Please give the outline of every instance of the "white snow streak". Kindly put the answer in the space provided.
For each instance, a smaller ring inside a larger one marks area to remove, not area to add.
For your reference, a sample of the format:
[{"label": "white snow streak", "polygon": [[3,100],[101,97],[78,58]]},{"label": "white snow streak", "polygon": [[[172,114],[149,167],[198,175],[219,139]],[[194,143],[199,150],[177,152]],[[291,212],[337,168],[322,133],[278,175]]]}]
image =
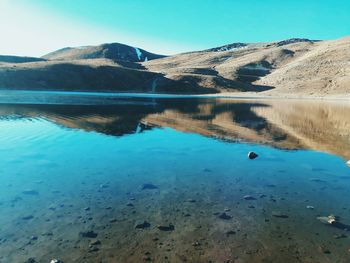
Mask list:
[{"label": "white snow streak", "polygon": [[136,54],[138,58],[138,60],[141,60],[142,54],[142,53],[139,49],[135,47],[134,49],[135,49]]}]

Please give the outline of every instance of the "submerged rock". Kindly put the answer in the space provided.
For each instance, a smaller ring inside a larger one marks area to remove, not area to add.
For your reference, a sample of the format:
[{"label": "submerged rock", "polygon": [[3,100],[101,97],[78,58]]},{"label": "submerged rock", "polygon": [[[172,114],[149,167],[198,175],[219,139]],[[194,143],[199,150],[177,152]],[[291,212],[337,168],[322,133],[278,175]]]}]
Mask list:
[{"label": "submerged rock", "polygon": [[350,231],[350,225],[345,224],[339,221],[339,218],[333,215],[331,215],[327,216],[317,217],[318,220],[324,224],[329,225],[336,228],[346,231]]},{"label": "submerged rock", "polygon": [[173,231],[175,230],[175,226],[174,225],[170,223],[169,225],[158,225],[157,228],[162,231]]},{"label": "submerged rock", "polygon": [[336,221],[336,217],[334,215],[331,215],[327,216],[318,217],[316,218],[324,224],[334,224]]},{"label": "submerged rock", "polygon": [[149,190],[158,189],[158,187],[150,183],[146,183],[142,185],[141,190]]},{"label": "submerged rock", "polygon": [[144,229],[150,227],[150,223],[146,221],[137,221],[135,224],[135,228],[138,229]]},{"label": "submerged rock", "polygon": [[44,236],[53,236],[53,233],[51,232],[45,232],[40,235]]},{"label": "submerged rock", "polygon": [[109,184],[107,183],[103,183],[105,184],[100,184],[100,188],[108,188],[109,186]]},{"label": "submerged rock", "polygon": [[28,259],[23,263],[38,263],[34,258],[30,258]]},{"label": "submerged rock", "polygon": [[232,216],[228,214],[227,214],[224,212],[220,214],[219,213],[218,218],[225,220],[228,220],[232,219]]},{"label": "submerged rock", "polygon": [[242,199],[247,200],[256,200],[256,198],[250,195],[246,195],[242,197],[244,198]]},{"label": "submerged rock", "polygon": [[330,250],[324,247],[321,247],[321,251],[325,254],[329,254],[332,252]]},{"label": "submerged rock", "polygon": [[234,235],[237,233],[235,231],[231,230],[230,230],[226,232],[226,236]]},{"label": "submerged rock", "polygon": [[322,179],[318,178],[310,178],[309,180],[312,182],[322,183],[326,183],[326,181]]},{"label": "submerged rock", "polygon": [[87,231],[85,232],[80,232],[80,234],[78,234],[82,237],[87,238],[95,238],[99,235],[93,231]]},{"label": "submerged rock", "polygon": [[335,237],[333,238],[338,239],[347,238],[347,235],[343,234],[338,234],[333,236]]},{"label": "submerged rock", "polygon": [[91,246],[88,251],[88,252],[93,253],[91,252],[96,252],[100,250],[98,247],[92,246]]},{"label": "submerged rock", "polygon": [[272,212],[272,216],[279,218],[288,218],[289,216],[280,212]]},{"label": "submerged rock", "polygon": [[256,153],[251,151],[252,152],[248,152],[248,158],[252,160],[253,159],[257,158],[258,157],[258,153],[257,155]]},{"label": "submerged rock", "polygon": [[97,240],[93,241],[89,244],[92,246],[97,245],[101,245],[101,241],[100,240]]},{"label": "submerged rock", "polygon": [[24,216],[23,215],[22,220],[29,220],[34,218],[33,215],[29,215],[28,216]]},{"label": "submerged rock", "polygon": [[31,195],[37,195],[40,193],[37,191],[32,189],[29,189],[22,191],[22,194]]}]

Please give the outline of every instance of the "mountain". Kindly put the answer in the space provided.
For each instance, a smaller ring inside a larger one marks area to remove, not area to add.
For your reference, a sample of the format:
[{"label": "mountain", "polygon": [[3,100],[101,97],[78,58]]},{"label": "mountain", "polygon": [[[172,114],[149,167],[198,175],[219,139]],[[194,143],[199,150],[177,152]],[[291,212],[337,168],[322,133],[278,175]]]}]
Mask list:
[{"label": "mountain", "polygon": [[165,56],[162,55],[154,54],[142,49],[136,47],[132,47],[124,44],[116,43],[112,43],[108,44],[104,44],[97,46],[86,46],[73,48],[69,47],[58,50],[43,56],[44,59],[53,60],[66,60],[89,59],[103,58],[120,61],[135,62],[145,61],[160,58]]},{"label": "mountain", "polygon": [[22,63],[31,62],[44,61],[47,59],[32,57],[28,57],[14,56],[0,55],[0,63]]},{"label": "mountain", "polygon": [[[170,93],[175,91],[181,93],[198,93],[198,89],[186,83],[182,83],[171,79],[165,78],[161,73],[153,72],[143,69],[142,65],[130,62],[117,62],[106,59],[83,59],[81,60],[54,60],[15,64],[6,63],[0,64],[0,88],[10,89],[33,90],[96,91],[136,92],[147,92],[154,91],[164,93]],[[202,87],[199,90],[206,93],[215,92],[215,90]]]},{"label": "mountain", "polygon": [[282,41],[266,43],[252,43],[248,44],[238,43],[208,50],[181,54],[142,63],[149,71],[162,72],[166,78],[178,81],[188,80],[202,87],[209,87],[214,88],[219,92],[236,92],[249,91],[267,96],[325,96],[334,95],[338,96],[347,95],[350,90],[350,37],[331,41],[319,41],[303,39],[291,39]]},{"label": "mountain", "polygon": [[13,89],[89,90],[98,91],[179,93],[193,94],[208,93],[231,93],[236,95],[259,96],[257,95],[270,96],[297,97],[310,96],[348,96],[350,89],[350,36],[339,40],[324,41],[295,38],[281,41],[258,43],[234,43],[214,48],[168,56],[154,54],[141,49],[117,43],[75,48],[65,48],[48,54],[34,61],[23,58],[20,64],[14,61],[0,62],[0,88]]}]

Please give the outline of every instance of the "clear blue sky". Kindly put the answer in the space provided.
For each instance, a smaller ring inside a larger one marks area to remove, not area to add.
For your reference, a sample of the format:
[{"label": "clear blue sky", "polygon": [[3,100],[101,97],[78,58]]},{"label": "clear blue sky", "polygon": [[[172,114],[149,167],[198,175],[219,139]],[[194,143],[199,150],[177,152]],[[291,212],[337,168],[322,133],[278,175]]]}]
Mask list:
[{"label": "clear blue sky", "polygon": [[[52,23],[69,23],[73,28],[77,25],[90,31],[90,38],[98,40],[109,40],[115,42],[127,42],[161,53],[173,53],[217,46],[234,42],[260,42],[284,39],[294,37],[302,37],[314,39],[333,39],[342,37],[350,34],[350,0],[244,0],[237,1],[231,0],[105,0],[15,0],[33,12],[38,12],[37,16],[47,16],[47,19],[55,19]],[[72,45],[80,42],[72,38]],[[99,35],[105,33],[105,38]],[[74,37],[74,33],[68,37]]]}]

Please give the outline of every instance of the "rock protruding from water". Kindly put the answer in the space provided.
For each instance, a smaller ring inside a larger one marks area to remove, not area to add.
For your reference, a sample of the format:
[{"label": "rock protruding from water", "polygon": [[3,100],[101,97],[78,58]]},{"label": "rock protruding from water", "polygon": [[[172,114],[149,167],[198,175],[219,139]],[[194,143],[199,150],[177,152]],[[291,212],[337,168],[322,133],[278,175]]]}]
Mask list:
[{"label": "rock protruding from water", "polygon": [[59,259],[53,259],[49,262],[52,263],[62,263],[64,262]]},{"label": "rock protruding from water", "polygon": [[150,223],[146,221],[137,221],[135,224],[135,228],[138,229],[144,229],[150,227]]},{"label": "rock protruding from water", "polygon": [[348,161],[347,162],[346,164],[350,167],[350,160]]},{"label": "rock protruding from water", "polygon": [[254,152],[250,151],[249,153],[248,151],[248,158],[252,160],[258,157],[258,154]]}]

